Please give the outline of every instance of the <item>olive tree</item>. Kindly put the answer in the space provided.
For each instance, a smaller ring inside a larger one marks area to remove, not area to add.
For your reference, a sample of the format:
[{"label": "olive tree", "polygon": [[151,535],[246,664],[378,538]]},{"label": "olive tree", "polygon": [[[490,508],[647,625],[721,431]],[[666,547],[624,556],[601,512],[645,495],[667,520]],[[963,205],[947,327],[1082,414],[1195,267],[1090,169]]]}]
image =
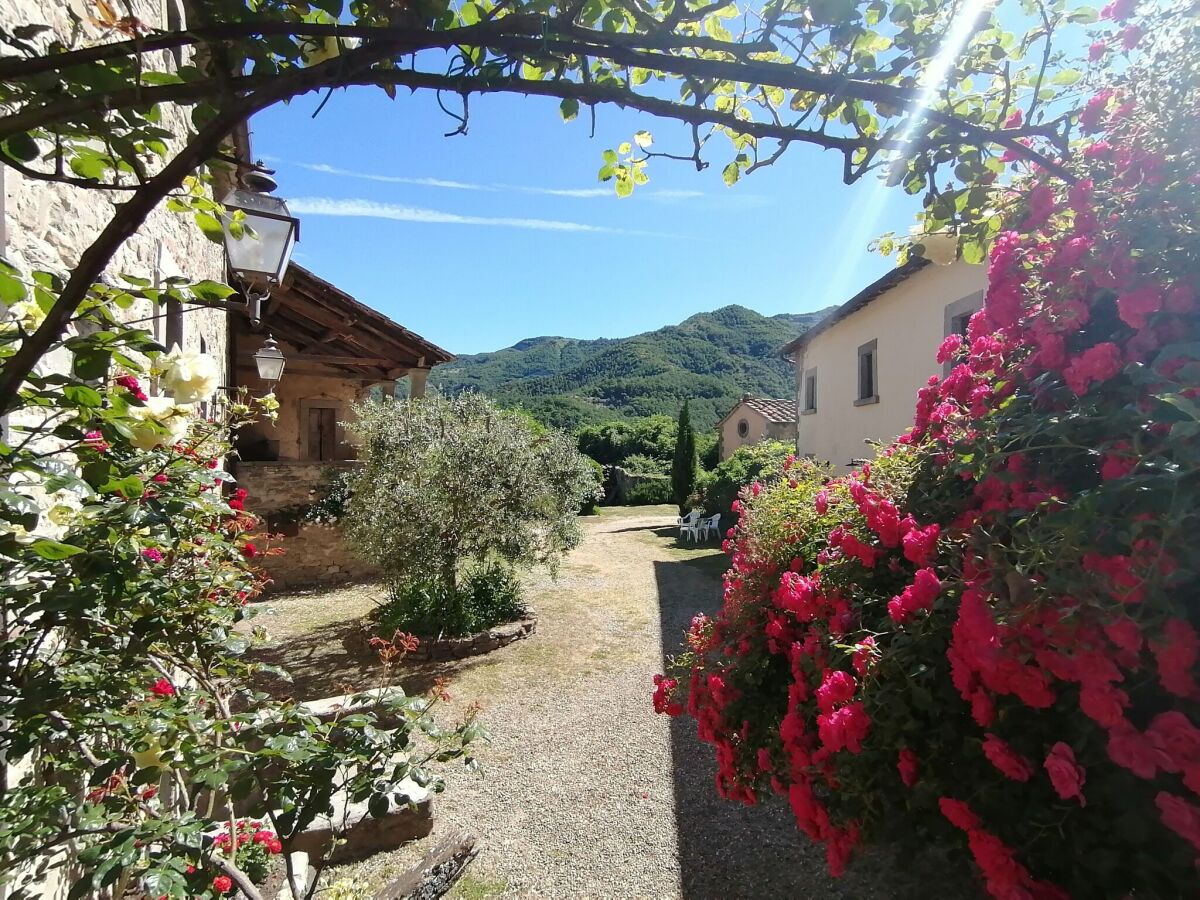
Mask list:
[{"label": "olive tree", "polygon": [[394,596],[403,593],[409,584],[435,582],[452,598],[457,594],[464,565],[496,560],[517,566],[554,563],[581,539],[576,515],[587,500],[595,498],[599,486],[593,469],[564,432],[534,428],[526,416],[502,408],[480,395],[470,392],[451,398],[436,397],[409,401],[370,401],[355,408],[355,430],[361,439],[362,469],[354,479],[345,524],[353,549],[379,568]]}]

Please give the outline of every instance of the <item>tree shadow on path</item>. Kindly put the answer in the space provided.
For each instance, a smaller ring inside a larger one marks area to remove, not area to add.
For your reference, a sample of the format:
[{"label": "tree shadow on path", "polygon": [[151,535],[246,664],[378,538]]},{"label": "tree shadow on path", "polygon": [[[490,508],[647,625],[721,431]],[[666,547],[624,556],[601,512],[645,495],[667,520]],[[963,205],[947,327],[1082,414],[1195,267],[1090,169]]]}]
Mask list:
[{"label": "tree shadow on path", "polygon": [[[681,896],[694,900],[724,898],[862,898],[887,896],[886,887],[876,885],[866,891],[860,879],[833,880],[826,871],[823,849],[807,841],[799,832],[786,804],[773,796],[754,808],[720,798],[715,789],[716,766],[713,747],[698,740],[695,721],[685,715],[671,720],[670,731],[678,854],[681,872]],[[655,561],[654,566],[659,600],[664,664],[683,649],[683,635],[696,613],[716,614],[720,605],[721,586],[711,556],[682,561]]]},{"label": "tree shadow on path", "polygon": [[[292,676],[291,682],[270,672],[260,673],[254,680],[254,687],[281,699],[312,700],[352,693],[379,687],[383,671],[377,652],[368,646],[361,617],[356,616],[347,620],[330,623],[296,636],[286,636],[275,644],[254,649],[246,655],[250,660],[284,669]],[[486,655],[448,662],[405,665],[395,672],[390,681],[401,686],[407,694],[414,696],[426,693],[439,678],[457,675],[487,660]]]}]

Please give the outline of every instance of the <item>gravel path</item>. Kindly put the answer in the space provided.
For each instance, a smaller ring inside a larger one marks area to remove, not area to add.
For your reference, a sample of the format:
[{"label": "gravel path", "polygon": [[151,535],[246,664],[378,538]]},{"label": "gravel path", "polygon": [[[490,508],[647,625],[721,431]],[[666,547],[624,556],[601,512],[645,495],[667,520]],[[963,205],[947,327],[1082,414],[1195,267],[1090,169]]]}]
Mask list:
[{"label": "gravel path", "polygon": [[[535,575],[529,589],[541,622],[536,634],[455,672],[451,688],[458,703],[482,699],[493,743],[481,753],[484,776],[453,772],[447,792],[436,800],[434,840],[450,830],[466,826],[482,838],[484,848],[456,896],[762,898],[864,898],[885,896],[866,863],[835,882],[825,872],[823,853],[800,836],[782,803],[750,809],[717,798],[711,749],[696,741],[694,723],[655,715],[650,705],[651,676],[663,668],[664,655],[678,652],[681,633],[697,610],[713,611],[719,602],[720,553],[676,549],[664,507],[609,513],[585,520],[586,540],[565,562],[556,581]],[[416,845],[328,874],[330,879],[351,876],[379,883],[405,868],[424,848]]]}]

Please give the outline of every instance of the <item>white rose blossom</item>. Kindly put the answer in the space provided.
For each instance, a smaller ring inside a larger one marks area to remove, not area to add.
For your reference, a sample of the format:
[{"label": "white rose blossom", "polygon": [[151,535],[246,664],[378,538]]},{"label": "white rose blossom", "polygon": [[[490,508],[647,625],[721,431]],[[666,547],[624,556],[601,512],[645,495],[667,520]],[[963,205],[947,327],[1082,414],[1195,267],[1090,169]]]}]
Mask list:
[{"label": "white rose blossom", "polygon": [[181,404],[168,397],[151,397],[141,406],[130,407],[129,413],[132,418],[140,420],[144,423],[132,427],[131,443],[140,450],[151,450],[158,446],[175,444],[187,435],[191,419],[192,409],[189,405]]},{"label": "white rose blossom", "polygon": [[919,227],[913,229],[912,238],[913,244],[920,244],[923,248],[923,257],[936,265],[950,265],[957,259],[958,236],[950,232],[939,232],[933,233],[921,232]]},{"label": "white rose blossom", "polygon": [[68,490],[60,490],[49,496],[53,504],[47,512],[47,519],[52,523],[61,527],[69,525],[82,508],[82,501],[78,494]]},{"label": "white rose blossom", "polygon": [[191,404],[209,399],[218,388],[221,375],[220,368],[215,358],[210,355],[189,350],[182,350],[176,345],[162,362],[164,370],[163,381],[165,390],[172,395],[178,404]]}]

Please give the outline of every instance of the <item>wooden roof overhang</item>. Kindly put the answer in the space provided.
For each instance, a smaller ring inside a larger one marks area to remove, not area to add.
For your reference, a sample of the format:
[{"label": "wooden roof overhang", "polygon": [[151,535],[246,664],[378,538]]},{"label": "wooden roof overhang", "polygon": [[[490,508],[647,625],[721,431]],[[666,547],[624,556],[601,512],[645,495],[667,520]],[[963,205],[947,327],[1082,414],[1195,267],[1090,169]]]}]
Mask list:
[{"label": "wooden roof overhang", "polygon": [[[427,368],[455,359],[452,354],[400,325],[299,265],[292,263],[283,282],[263,304],[260,333],[268,333],[294,347],[297,352],[287,353],[288,365],[303,364],[296,367],[307,371],[314,366],[327,367],[347,377],[378,381],[400,378],[411,368]],[[238,366],[253,366],[253,360],[238,357]]]}]

